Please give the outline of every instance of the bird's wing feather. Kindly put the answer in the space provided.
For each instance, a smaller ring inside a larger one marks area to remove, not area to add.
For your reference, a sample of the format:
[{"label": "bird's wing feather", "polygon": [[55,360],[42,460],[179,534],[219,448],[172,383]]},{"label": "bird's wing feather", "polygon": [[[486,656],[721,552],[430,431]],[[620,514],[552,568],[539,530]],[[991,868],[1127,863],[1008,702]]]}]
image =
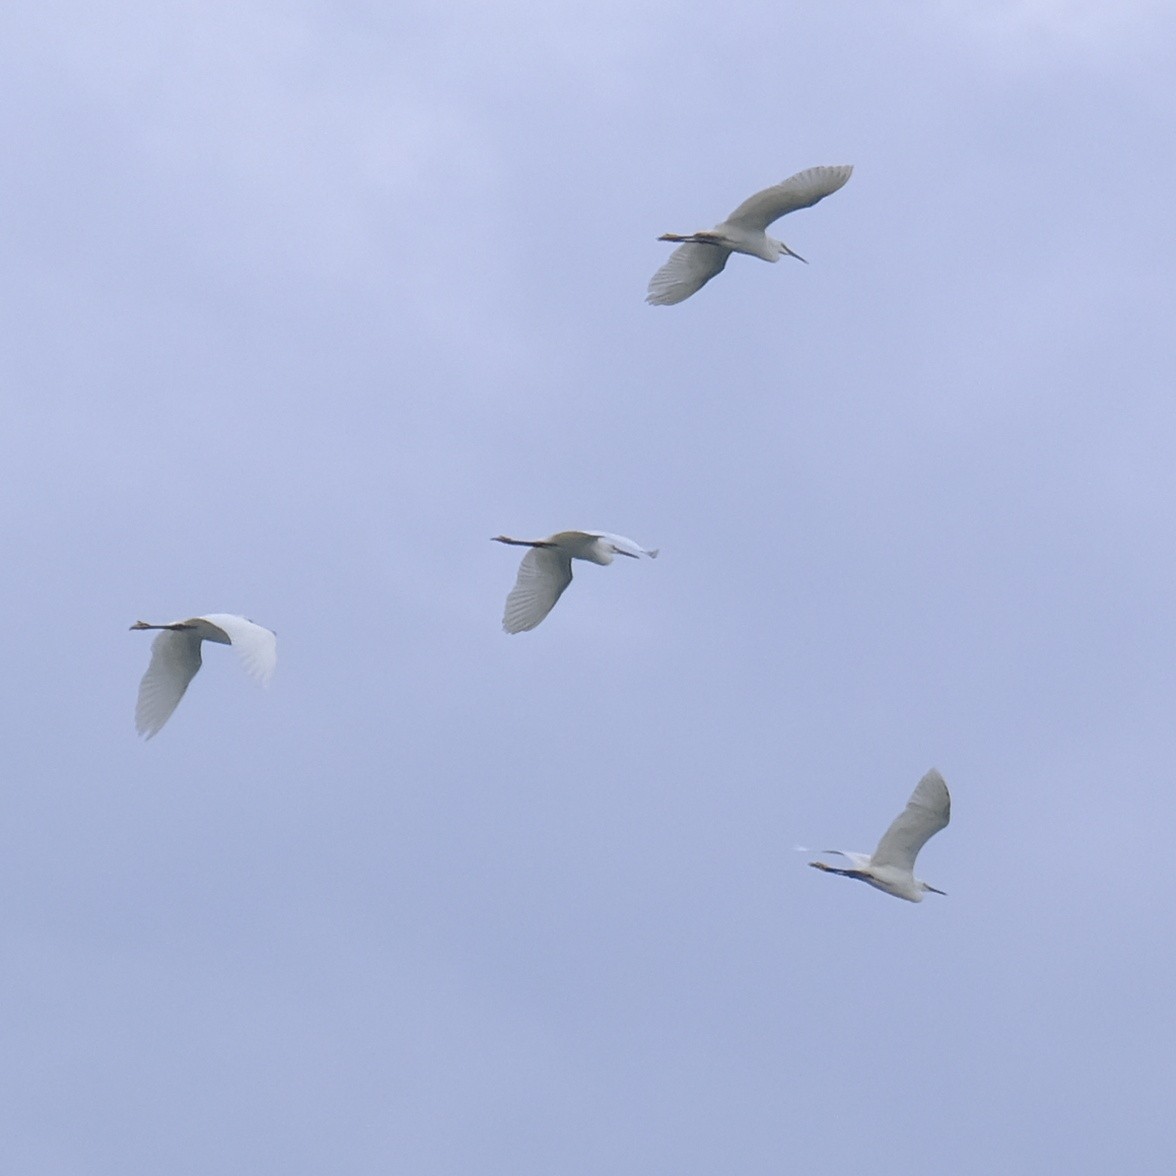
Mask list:
[{"label": "bird's wing feather", "polygon": [[931,769],[920,781],[902,813],[894,820],[881,839],[871,859],[871,865],[878,866],[894,865],[906,870],[913,869],[915,858],[928,839],[948,825],[950,818],[950,796],[943,778],[937,770]]},{"label": "bird's wing feather", "polygon": [[728,217],[725,223],[751,230],[764,231],[773,222],[787,213],[811,206],[840,188],[848,181],[853,170],[851,165],[814,167],[798,173],[781,183],[760,191],[743,202]]},{"label": "bird's wing feather", "polygon": [[178,631],[163,630],[153,640],[151,662],[140,683],[135,718],[137,732],[150,739],[163,727],[174,711],[201,665],[200,638],[193,630]]},{"label": "bird's wing feather", "polygon": [[650,280],[646,301],[654,305],[672,305],[685,300],[723,270],[731,251],[724,247],[696,242],[688,242],[678,246]]},{"label": "bird's wing feather", "polygon": [[507,598],[502,622],[505,632],[514,633],[533,629],[548,615],[572,579],[571,557],[559,550],[548,548],[532,548],[522,559],[514,587]]},{"label": "bird's wing feather", "polygon": [[870,855],[858,852],[833,849],[814,850],[803,847],[797,847],[797,851],[822,855],[836,855],[841,856],[849,860],[855,868],[866,868],[870,863]]},{"label": "bird's wing feather", "polygon": [[221,630],[239,656],[247,672],[263,685],[268,685],[276,666],[276,634],[271,631],[244,618],[233,614],[208,614],[199,619]]}]

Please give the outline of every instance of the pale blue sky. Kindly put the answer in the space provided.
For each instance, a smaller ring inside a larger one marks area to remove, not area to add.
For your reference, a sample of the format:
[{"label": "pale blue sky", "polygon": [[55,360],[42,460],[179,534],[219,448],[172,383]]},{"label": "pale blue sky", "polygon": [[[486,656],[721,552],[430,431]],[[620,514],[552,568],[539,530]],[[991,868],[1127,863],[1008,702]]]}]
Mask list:
[{"label": "pale blue sky", "polygon": [[[870,1169],[904,1176],[1168,1173],[1176,1157],[1171,1000],[1176,887],[1170,856],[1176,699],[1172,298],[1176,16],[1158,3],[619,4],[93,3],[11,0],[0,19],[0,288],[7,766],[0,802],[0,1171],[25,1176],[710,1176]],[[644,287],[669,250],[656,235],[710,226],[750,193],[807,166],[854,163],[847,187],[777,229],[811,264],[733,258],[725,273],[680,307],[646,307]],[[279,669],[265,693],[217,646],[169,725],[147,745],[134,736],[134,699],[151,643],[129,623],[237,611],[279,632]],[[796,843],[868,850],[931,764],[953,789],[953,824],[923,851],[919,874],[949,893],[914,906],[807,868]],[[519,554],[487,540],[577,527],[615,531],[663,551],[658,561],[583,567],[548,621],[514,638],[498,627]]]}]

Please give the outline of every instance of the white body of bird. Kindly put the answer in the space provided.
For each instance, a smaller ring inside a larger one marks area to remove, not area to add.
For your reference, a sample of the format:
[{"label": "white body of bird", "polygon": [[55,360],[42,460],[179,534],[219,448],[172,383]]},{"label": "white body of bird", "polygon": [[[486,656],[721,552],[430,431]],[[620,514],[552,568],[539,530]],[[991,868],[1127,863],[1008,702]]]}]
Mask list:
[{"label": "white body of bird", "polygon": [[815,860],[809,864],[819,870],[861,880],[893,896],[913,902],[922,902],[925,892],[945,893],[914,877],[913,870],[916,857],[929,838],[947,826],[950,819],[950,797],[945,781],[937,770],[931,769],[919,782],[904,809],[885,832],[873,854],[839,850],[824,850],[819,852],[847,857],[852,863],[852,869],[840,869]]},{"label": "white body of bird", "polygon": [[645,549],[626,537],[603,532],[565,531],[537,540],[522,540],[502,535],[494,537],[495,542],[531,548],[521,561],[515,585],[507,598],[502,623],[505,631],[512,634],[533,629],[548,615],[573,578],[571,563],[574,558],[602,565],[609,565],[617,554],[637,558],[644,555],[655,559],[658,549]]},{"label": "white body of bird", "polygon": [[840,188],[848,181],[853,170],[851,165],[812,167],[745,200],[716,228],[685,235],[664,233],[659,240],[681,243],[650,281],[646,301],[654,305],[671,305],[685,300],[723,270],[732,251],[742,253],[775,263],[783,254],[805,261],[781,241],[766,235],[767,226],[786,214],[813,205]]},{"label": "white body of bird", "polygon": [[137,731],[149,739],[163,727],[177,707],[191,681],[202,664],[201,645],[203,641],[232,645],[241,658],[247,671],[263,685],[268,685],[276,664],[276,634],[236,614],[209,614],[167,624],[151,624],[138,620],[130,628],[134,630],[160,630],[153,643],[151,661],[140,683],[135,719]]}]

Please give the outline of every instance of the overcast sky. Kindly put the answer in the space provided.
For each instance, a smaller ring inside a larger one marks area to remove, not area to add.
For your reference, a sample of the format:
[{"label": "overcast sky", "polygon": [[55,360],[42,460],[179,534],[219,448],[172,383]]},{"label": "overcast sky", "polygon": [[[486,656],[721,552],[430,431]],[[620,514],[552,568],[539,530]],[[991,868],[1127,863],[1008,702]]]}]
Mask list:
[{"label": "overcast sky", "polygon": [[[1173,348],[1176,16],[1164,0],[755,3],[211,0],[198,4],[8,0],[0,17],[0,171],[4,776],[0,797],[0,1172],[23,1176],[748,1176],[870,1170],[889,1176],[1173,1171],[1176,751],[1176,361]],[[816,164],[854,164],[847,187],[775,229],[810,265],[742,258],[681,306],[645,306],[645,286],[670,249],[657,234],[710,227],[751,192]],[[219,645],[158,738],[136,738],[133,705],[151,641],[128,624],[236,611],[278,631],[278,672],[264,692]],[[918,874],[946,892],[916,906],[808,868],[796,844],[868,850],[932,764],[953,790],[953,823],[922,852]],[[611,530],[662,551],[659,560],[577,566],[575,583],[538,630],[508,637],[499,626],[520,553],[487,540],[575,528]]]}]

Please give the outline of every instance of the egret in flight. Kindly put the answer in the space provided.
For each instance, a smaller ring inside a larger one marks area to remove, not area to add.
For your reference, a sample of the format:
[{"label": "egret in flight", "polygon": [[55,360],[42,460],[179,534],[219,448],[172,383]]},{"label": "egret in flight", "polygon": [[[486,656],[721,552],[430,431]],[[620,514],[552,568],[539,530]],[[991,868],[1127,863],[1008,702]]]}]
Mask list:
[{"label": "egret in flight", "polygon": [[659,554],[657,549],[647,550],[625,537],[603,532],[565,531],[534,541],[517,539],[502,535],[494,537],[495,542],[532,548],[521,561],[515,586],[507,597],[502,624],[505,631],[512,634],[533,629],[548,615],[573,578],[571,560],[579,559],[602,565],[609,565],[617,554],[635,558],[645,555],[654,558]]},{"label": "egret in flight", "polygon": [[129,627],[133,630],[161,630],[153,641],[151,661],[140,683],[135,719],[137,732],[149,739],[163,727],[174,711],[201,665],[201,642],[206,641],[231,645],[237,650],[247,671],[263,685],[267,685],[276,665],[276,634],[236,614],[210,614],[172,623],[159,625],[138,621]]},{"label": "egret in flight", "polygon": [[848,869],[836,868],[819,861],[809,862],[811,866],[823,871],[861,880],[889,894],[913,902],[921,902],[925,892],[946,893],[914,877],[913,868],[918,853],[929,839],[948,825],[950,817],[950,797],[945,781],[937,770],[931,769],[919,782],[904,809],[885,832],[872,855],[843,850],[823,850],[824,854],[838,854],[849,859],[854,866]]},{"label": "egret in flight", "polygon": [[842,187],[850,178],[852,165],[814,167],[801,172],[748,198],[715,228],[686,235],[665,233],[658,240],[681,243],[650,281],[646,301],[655,305],[673,305],[686,299],[723,270],[731,252],[744,253],[774,263],[783,254],[805,261],[781,241],[767,235],[766,228],[787,213],[811,206]]}]

